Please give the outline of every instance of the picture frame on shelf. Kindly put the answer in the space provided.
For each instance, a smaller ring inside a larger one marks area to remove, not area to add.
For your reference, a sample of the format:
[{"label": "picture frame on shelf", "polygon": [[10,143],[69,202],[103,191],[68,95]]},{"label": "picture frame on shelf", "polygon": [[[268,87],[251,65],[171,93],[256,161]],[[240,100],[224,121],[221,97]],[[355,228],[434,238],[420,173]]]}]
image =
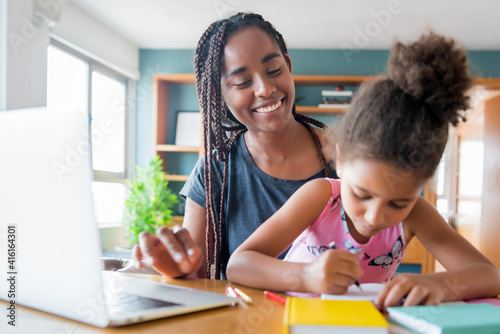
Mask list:
[{"label": "picture frame on shelf", "polygon": [[175,141],[175,145],[179,146],[194,147],[199,147],[201,144],[201,116],[200,112],[178,112],[177,115],[176,126]]}]

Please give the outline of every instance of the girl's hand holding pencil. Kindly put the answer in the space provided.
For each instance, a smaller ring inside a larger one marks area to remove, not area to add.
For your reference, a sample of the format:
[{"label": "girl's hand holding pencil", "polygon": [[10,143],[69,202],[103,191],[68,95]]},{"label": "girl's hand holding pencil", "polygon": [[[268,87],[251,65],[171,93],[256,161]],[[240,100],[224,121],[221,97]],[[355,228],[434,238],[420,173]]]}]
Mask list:
[{"label": "girl's hand holding pencil", "polygon": [[347,292],[348,288],[362,277],[363,271],[356,255],[349,252],[335,249],[331,249],[324,252],[314,261],[305,265],[301,273],[301,280],[306,286],[301,290],[314,293],[341,294]]},{"label": "girl's hand holding pencil", "polygon": [[[331,249],[335,249],[333,250],[337,249],[336,245],[334,241],[332,241],[331,243],[330,241],[329,248]],[[354,283],[359,289],[360,291],[364,291],[363,290],[361,286],[359,281],[357,280],[355,280]]]}]

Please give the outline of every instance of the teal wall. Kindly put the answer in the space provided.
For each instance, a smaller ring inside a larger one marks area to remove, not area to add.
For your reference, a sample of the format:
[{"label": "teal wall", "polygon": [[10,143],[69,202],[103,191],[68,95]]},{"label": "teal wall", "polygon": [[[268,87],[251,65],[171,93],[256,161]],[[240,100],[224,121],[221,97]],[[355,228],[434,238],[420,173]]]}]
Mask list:
[{"label": "teal wall", "polygon": [[[194,54],[192,50],[156,50],[144,49],[140,51],[140,61],[139,68],[141,75],[136,85],[137,98],[136,101],[136,164],[142,167],[146,166],[152,156],[153,140],[152,130],[153,112],[153,75],[161,73],[193,73],[192,59]],[[191,98],[182,99],[187,108],[192,108],[196,110],[198,107],[196,94]]]},{"label": "teal wall", "polygon": [[[193,50],[159,50],[141,49],[140,54],[140,65],[141,79],[137,82],[136,151],[136,163],[143,168],[148,162],[152,155],[153,140],[152,135],[153,97],[153,73],[193,73]],[[350,52],[339,50],[290,49],[289,51],[292,61],[292,74],[339,75],[377,75],[384,72],[387,60],[389,54],[387,50],[363,50]],[[471,74],[475,76],[490,77],[500,77],[500,51],[470,51],[469,55]],[[199,109],[195,90],[193,85],[181,85],[175,92],[176,99],[174,108],[168,110],[193,111]],[[297,91],[297,97],[309,95],[306,87],[299,87]],[[173,142],[174,129],[169,129],[169,142]],[[168,121],[172,126],[176,121]],[[328,122],[329,118],[320,120]]]}]

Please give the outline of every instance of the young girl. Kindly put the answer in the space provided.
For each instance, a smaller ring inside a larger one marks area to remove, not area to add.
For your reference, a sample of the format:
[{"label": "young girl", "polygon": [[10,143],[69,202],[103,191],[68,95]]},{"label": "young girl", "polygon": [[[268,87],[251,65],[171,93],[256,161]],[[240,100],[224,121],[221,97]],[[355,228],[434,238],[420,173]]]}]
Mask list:
[{"label": "young girl", "polygon": [[[467,74],[467,63],[465,51],[456,47],[454,41],[431,33],[421,37],[417,42],[407,45],[397,43],[393,46],[388,68],[389,75],[363,85],[343,120],[336,146],[336,165],[340,180],[322,179],[312,180],[299,189],[282,208],[253,233],[233,254],[228,263],[227,278],[233,282],[263,289],[341,294],[358,279],[361,283],[388,282],[375,301],[381,309],[398,304],[405,297],[404,305],[435,304],[444,301],[466,299],[500,294],[500,271],[478,251],[447,224],[433,206],[420,196],[425,183],[433,174],[439,162],[447,141],[449,123],[455,125],[464,118],[462,113],[468,108],[468,98],[464,95],[471,82]],[[413,237],[417,238],[448,271],[424,275],[406,274],[393,275],[404,255],[406,247]],[[284,262],[275,257],[288,248],[292,244]],[[329,245],[333,240],[338,250],[329,249]]]},{"label": "young girl", "polygon": [[[231,17],[212,23],[202,36],[196,49],[194,65],[198,95],[204,124],[205,155],[198,162],[181,192],[186,199],[186,209],[183,228],[176,230],[161,228],[156,235],[143,232],[139,238],[139,246],[134,248],[135,261],[140,268],[143,261],[150,264],[161,273],[171,277],[177,277],[196,272],[199,277],[210,277],[212,262],[216,279],[224,274],[227,261],[234,250],[264,221],[274,214],[297,189],[311,179],[336,175],[329,169],[322,151],[321,140],[324,124],[295,112],[295,88],[291,72],[292,66],[283,37],[270,23],[257,14],[239,13]],[[225,135],[231,131],[230,139]]]}]

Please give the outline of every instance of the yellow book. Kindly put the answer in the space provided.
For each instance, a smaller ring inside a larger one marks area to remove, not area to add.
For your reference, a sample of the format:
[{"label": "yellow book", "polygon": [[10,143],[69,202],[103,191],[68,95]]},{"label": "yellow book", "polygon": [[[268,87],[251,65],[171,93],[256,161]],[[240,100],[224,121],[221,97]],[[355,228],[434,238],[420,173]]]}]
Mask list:
[{"label": "yellow book", "polygon": [[357,333],[361,334],[370,333],[388,333],[389,325],[383,316],[370,301],[329,300],[325,300],[314,298],[308,298],[288,297],[285,308],[284,319],[284,333],[297,334],[312,333],[316,334],[325,333]]}]

